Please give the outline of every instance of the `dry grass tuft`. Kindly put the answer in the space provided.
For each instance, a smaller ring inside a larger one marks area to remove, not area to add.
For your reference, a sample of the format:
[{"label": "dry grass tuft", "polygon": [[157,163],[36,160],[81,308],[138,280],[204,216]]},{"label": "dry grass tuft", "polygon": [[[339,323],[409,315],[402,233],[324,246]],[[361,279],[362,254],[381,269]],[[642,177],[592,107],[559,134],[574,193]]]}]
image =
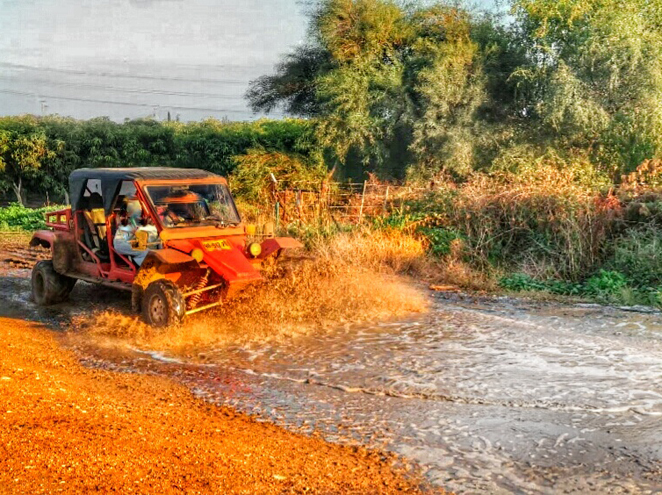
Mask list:
[{"label": "dry grass tuft", "polygon": [[330,239],[319,241],[314,245],[314,250],[322,259],[331,260],[335,263],[366,268],[378,272],[401,273],[420,273],[426,262],[426,250],[424,241],[400,230],[393,229],[385,230],[377,230],[365,229],[336,235]]}]

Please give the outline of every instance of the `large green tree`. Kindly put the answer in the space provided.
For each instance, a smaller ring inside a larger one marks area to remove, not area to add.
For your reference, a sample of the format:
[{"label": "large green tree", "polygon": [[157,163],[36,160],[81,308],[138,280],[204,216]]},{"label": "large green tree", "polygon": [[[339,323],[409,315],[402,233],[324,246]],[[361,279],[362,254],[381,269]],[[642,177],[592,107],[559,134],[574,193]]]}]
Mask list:
[{"label": "large green tree", "polygon": [[634,168],[644,160],[659,155],[662,139],[662,3],[658,0],[515,0],[513,9],[522,42],[526,46],[528,62],[515,69],[511,77],[518,86],[521,102],[521,111],[533,124],[530,128],[557,149],[583,149],[597,165],[617,176]]},{"label": "large green tree", "polygon": [[318,118],[318,135],[321,144],[331,150],[342,160],[356,154],[366,163],[391,175],[402,176],[415,158],[426,169],[449,169],[466,172],[472,153],[470,139],[475,111],[484,101],[484,88],[477,46],[470,39],[471,26],[468,15],[459,9],[442,5],[405,7],[391,0],[324,0],[313,16],[306,49],[297,50],[278,66],[275,75],[263,77],[252,83],[248,96],[254,110],[269,111],[281,104],[286,110]]}]

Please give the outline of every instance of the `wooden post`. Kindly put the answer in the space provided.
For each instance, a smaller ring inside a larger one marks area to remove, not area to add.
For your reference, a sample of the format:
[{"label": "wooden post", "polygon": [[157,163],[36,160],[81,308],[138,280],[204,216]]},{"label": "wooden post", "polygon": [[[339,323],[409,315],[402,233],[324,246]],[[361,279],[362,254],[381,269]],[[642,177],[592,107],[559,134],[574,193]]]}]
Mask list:
[{"label": "wooden post", "polygon": [[276,228],[275,229],[277,234],[279,228],[280,216],[280,202],[278,201],[276,201],[275,206],[275,224]]},{"label": "wooden post", "polygon": [[357,223],[361,224],[362,222],[364,206],[365,201],[365,197],[367,185],[367,181],[364,181],[363,187],[361,204],[360,208],[359,217],[359,222]]},{"label": "wooden post", "polygon": [[389,197],[390,186],[387,186],[383,207],[383,213],[385,214],[386,212],[388,199]]}]

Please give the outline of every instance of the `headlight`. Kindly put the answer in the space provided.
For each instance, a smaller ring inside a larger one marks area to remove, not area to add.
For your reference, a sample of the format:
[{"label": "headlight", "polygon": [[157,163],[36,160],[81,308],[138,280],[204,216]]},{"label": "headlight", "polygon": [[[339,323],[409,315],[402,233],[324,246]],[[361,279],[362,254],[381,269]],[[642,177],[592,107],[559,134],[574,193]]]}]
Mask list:
[{"label": "headlight", "polygon": [[199,263],[203,260],[204,256],[204,252],[201,249],[197,248],[191,252],[191,256]]},{"label": "headlight", "polygon": [[260,244],[256,243],[250,243],[248,247],[248,251],[250,255],[254,258],[256,258],[262,253],[262,249]]}]

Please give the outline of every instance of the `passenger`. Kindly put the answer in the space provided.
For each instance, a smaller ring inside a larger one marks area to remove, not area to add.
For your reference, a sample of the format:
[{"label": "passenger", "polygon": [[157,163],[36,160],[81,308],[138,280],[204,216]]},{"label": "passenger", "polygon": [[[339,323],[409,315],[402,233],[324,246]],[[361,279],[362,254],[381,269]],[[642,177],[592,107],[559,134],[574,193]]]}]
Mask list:
[{"label": "passenger", "polygon": [[142,250],[134,249],[133,245],[136,243],[136,228],[130,225],[128,215],[122,215],[120,222],[121,224],[116,233],[113,240],[113,246],[116,252],[122,255],[130,257],[137,266],[141,266],[148,253],[148,249]]},{"label": "passenger", "polygon": [[142,206],[139,200],[134,197],[127,199],[125,209],[128,217],[128,221],[129,225],[137,229],[140,225],[140,219],[144,216]]},{"label": "passenger", "polygon": [[137,250],[149,249],[161,249],[159,234],[150,217],[145,216],[140,219],[140,224],[135,233],[136,238],[138,242]]}]

